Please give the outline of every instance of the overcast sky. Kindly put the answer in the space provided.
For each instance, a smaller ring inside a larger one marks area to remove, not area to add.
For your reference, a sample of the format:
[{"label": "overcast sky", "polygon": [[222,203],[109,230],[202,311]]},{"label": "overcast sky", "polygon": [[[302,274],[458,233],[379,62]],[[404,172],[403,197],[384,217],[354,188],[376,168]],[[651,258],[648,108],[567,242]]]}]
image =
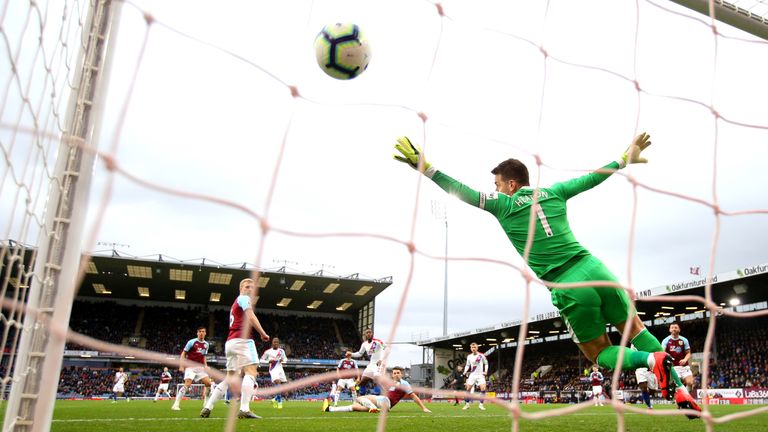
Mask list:
[{"label": "overcast sky", "polygon": [[[425,1],[132,1],[123,8],[100,149],[107,152],[116,144],[115,158],[124,170],[154,185],[214,197],[252,210],[272,226],[298,235],[271,232],[263,239],[259,220],[234,206],[159,192],[117,174],[112,185],[102,162],[97,163],[87,229],[98,241],[130,245],[118,248],[138,257],[159,253],[183,260],[204,257],[222,263],[253,262],[267,269],[286,265],[299,273],[324,269],[339,276],[357,273],[372,278],[392,276],[394,283],[376,301],[376,335],[389,340],[396,308],[406,285],[412,258],[403,245],[382,237],[408,241],[413,231],[416,248],[439,259],[417,257],[403,316],[394,339],[403,342],[442,334],[445,227],[429,210],[434,200],[446,203],[448,218],[448,255],[453,258],[485,258],[522,266],[522,261],[491,215],[447,197],[437,186],[391,158],[394,138],[406,134],[422,145],[431,164],[477,190],[493,190],[492,167],[511,156],[528,162],[532,180],[543,186],[577,176],[618,158],[638,130],[651,133],[650,163],[623,171],[648,187],[718,204],[726,212],[768,209],[768,126],[767,45],[713,37],[707,18],[666,1],[445,1],[442,20],[433,4]],[[634,189],[624,176],[615,176],[597,188],[569,201],[569,217],[576,237],[624,282],[642,289],[690,278],[691,265],[707,271],[717,223],[712,209],[700,203],[638,188],[633,261],[628,260]],[[521,273],[509,266],[462,260],[448,263],[449,333],[521,317],[524,294]],[[372,58],[368,71],[354,81],[337,81],[323,74],[316,65],[312,43],[323,24],[357,22],[370,39]],[[721,217],[713,272],[768,262],[768,214]],[[532,313],[552,310],[547,290],[537,285],[532,291]],[[421,349],[398,346],[392,357],[398,363],[420,363]],[[108,184],[111,188],[106,213],[97,225],[95,214]],[[749,35],[721,24],[718,28],[727,35],[753,40]],[[296,86],[303,98],[294,99],[285,84]],[[333,233],[370,234],[355,236],[306,236]],[[146,11],[157,20],[150,28],[143,19]],[[715,121],[710,104],[728,121]],[[424,124],[416,113],[425,112],[429,120]],[[97,250],[105,247],[86,243],[85,249]],[[536,153],[546,166],[536,167]],[[635,91],[635,77],[644,92]]]}]

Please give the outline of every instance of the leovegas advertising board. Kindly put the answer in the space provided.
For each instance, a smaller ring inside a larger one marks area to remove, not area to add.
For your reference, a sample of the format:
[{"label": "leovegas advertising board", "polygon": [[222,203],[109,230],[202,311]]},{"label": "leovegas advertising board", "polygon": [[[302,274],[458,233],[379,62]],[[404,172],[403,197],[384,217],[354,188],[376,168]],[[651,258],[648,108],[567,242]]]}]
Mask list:
[{"label": "leovegas advertising board", "polygon": [[757,388],[754,387],[750,388],[744,388],[744,397],[751,399],[768,399],[768,388]]}]

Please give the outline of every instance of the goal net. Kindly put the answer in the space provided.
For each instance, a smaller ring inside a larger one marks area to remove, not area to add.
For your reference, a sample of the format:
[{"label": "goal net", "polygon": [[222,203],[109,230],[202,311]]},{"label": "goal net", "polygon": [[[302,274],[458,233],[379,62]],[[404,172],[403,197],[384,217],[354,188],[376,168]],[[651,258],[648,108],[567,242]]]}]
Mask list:
[{"label": "goal net", "polygon": [[[3,431],[49,430],[65,341],[79,337],[67,329],[71,305],[80,288],[92,296],[110,295],[107,285],[79,286],[83,274],[97,271],[85,258],[101,240],[131,244],[134,256],[148,256],[159,251],[182,257],[215,256],[223,262],[249,261],[258,264],[299,254],[305,263],[323,268],[331,262],[372,274],[397,274],[396,285],[376,302],[377,336],[392,342],[442,321],[444,332],[519,318],[523,324],[517,341],[530,338],[525,323],[550,297],[483,212],[453,202],[428,180],[392,160],[394,138],[405,134],[421,145],[431,164],[477,189],[492,189],[491,167],[510,156],[523,160],[531,171],[531,186],[545,186],[579,175],[618,157],[635,134],[646,130],[654,137],[647,166],[630,168],[569,205],[577,236],[607,263],[629,291],[677,279],[694,264],[708,274],[766,261],[768,126],[765,111],[768,44],[759,38],[766,14],[763,1],[750,8],[747,33],[668,1],[430,2],[398,1],[380,5],[352,1],[238,2],[226,4],[178,1],[8,1],[0,10],[0,153],[0,288],[3,294],[0,396],[8,399]],[[318,69],[311,44],[319,28],[343,18],[361,25],[372,44],[372,62],[362,76],[350,81],[334,81]],[[76,344],[171,366],[166,354],[78,338]],[[704,298],[694,299],[712,313],[705,354],[715,335],[719,306],[712,303],[710,282]],[[515,429],[521,419],[543,417],[521,412],[517,398],[496,402],[509,410]],[[403,346],[395,345],[389,367],[414,355]],[[306,384],[311,378],[264,390],[264,396]],[[519,382],[526,344],[517,346],[515,380]],[[437,222],[428,207],[436,200],[447,206]],[[715,418],[704,406],[707,425],[730,420]],[[585,408],[580,405],[545,415],[559,415]],[[726,313],[741,318],[765,313]],[[435,284],[435,275],[445,275],[445,284]],[[616,408],[622,430],[624,411]]]},{"label": "goal net", "polygon": [[[187,389],[184,396],[189,399],[198,399],[203,400],[203,393],[205,388],[205,384],[194,384],[193,382],[188,390]],[[181,384],[177,384],[175,393],[171,396],[176,396],[179,392],[179,390],[185,385]]]}]

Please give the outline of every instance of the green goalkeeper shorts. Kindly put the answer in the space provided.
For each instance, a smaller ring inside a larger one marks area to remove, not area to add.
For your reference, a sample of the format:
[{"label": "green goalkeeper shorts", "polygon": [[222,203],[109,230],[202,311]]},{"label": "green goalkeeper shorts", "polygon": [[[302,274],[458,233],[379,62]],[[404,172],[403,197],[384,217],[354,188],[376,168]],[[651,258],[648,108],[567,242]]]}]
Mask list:
[{"label": "green goalkeeper shorts", "polygon": [[[577,343],[585,343],[597,338],[606,332],[606,323],[616,326],[628,319],[631,302],[625,290],[620,288],[602,287],[580,287],[563,289],[552,288],[551,293],[552,303],[559,311],[563,320],[566,324],[573,340]],[[600,260],[590,255],[582,258],[561,274],[554,278],[551,282],[566,283],[574,283],[590,281],[609,281],[618,283],[617,279]]]}]

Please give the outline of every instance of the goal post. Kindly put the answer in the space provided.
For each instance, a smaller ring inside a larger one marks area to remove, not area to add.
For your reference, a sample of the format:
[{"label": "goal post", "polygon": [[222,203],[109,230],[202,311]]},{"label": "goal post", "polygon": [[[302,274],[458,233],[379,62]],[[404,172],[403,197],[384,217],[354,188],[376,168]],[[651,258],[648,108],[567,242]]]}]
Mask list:
[{"label": "goal post", "polygon": [[[185,397],[189,399],[203,399],[203,393],[205,386],[204,384],[192,383],[190,387],[185,393]],[[180,383],[181,384],[177,384],[175,392],[173,395],[175,397],[179,391],[185,385]]]},{"label": "goal post", "polygon": [[[85,150],[84,146],[95,148],[106,94],[110,55],[114,44],[114,32],[121,3],[110,0],[91,0],[87,3],[86,17],[73,40],[53,39],[60,45],[55,47],[65,53],[67,45],[77,58],[65,59],[71,63],[54,76],[47,65],[45,37],[52,29],[41,28],[37,47],[44,63],[15,64],[9,80],[30,81],[30,88],[45,88],[58,79],[72,83],[73,88],[67,94],[57,95],[55,89],[35,102],[43,106],[48,102],[50,112],[40,115],[27,100],[18,101],[21,113],[28,107],[33,121],[27,122],[20,114],[16,124],[8,125],[3,117],[3,127],[29,134],[42,152],[44,148],[38,141],[50,142],[51,155],[43,154],[42,158],[52,161],[53,171],[34,180],[48,182],[39,186],[42,195],[39,212],[32,219],[40,221],[38,225],[31,223],[28,212],[19,212],[24,220],[6,222],[10,225],[30,225],[37,230],[29,239],[35,258],[28,268],[17,271],[19,277],[14,281],[5,276],[3,292],[15,283],[16,291],[22,293],[15,299],[15,305],[25,305],[24,312],[3,310],[4,314],[23,315],[22,324],[15,323],[18,340],[17,351],[6,359],[13,376],[2,431],[46,431],[50,429],[66,338],[64,334],[51,333],[51,325],[68,326],[72,303],[78,287],[78,275],[82,257],[81,244],[93,168],[96,155],[92,150]],[[77,8],[66,3],[58,13],[65,18],[61,26],[76,26],[82,19]],[[14,165],[17,161],[11,158],[5,167],[7,172],[25,172],[34,161],[18,167]],[[3,260],[14,262],[11,247],[14,239],[6,237]],[[25,304],[22,286],[22,273],[29,276]],[[42,117],[48,118],[60,130],[48,131]],[[58,119],[56,111],[59,104],[66,107],[65,119]],[[23,41],[26,36],[23,28],[18,37]],[[24,56],[11,57],[9,61],[13,62]],[[40,68],[46,68],[46,73],[41,73]]]}]

